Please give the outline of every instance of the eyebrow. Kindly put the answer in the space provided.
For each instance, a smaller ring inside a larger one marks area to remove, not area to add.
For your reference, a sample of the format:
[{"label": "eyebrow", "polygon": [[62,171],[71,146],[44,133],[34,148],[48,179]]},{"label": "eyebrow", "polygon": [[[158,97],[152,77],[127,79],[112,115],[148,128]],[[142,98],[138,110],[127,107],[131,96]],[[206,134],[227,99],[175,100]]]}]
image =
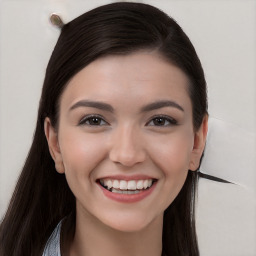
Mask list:
[{"label": "eyebrow", "polygon": [[179,110],[184,112],[184,109],[177,103],[173,101],[167,100],[163,100],[161,101],[157,101],[149,104],[143,107],[141,111],[144,112],[153,111],[151,110],[159,109],[165,107],[173,107]]},{"label": "eyebrow", "polygon": [[[88,107],[95,108],[113,113],[114,112],[114,108],[109,104],[103,102],[86,100],[81,100],[71,106],[70,111],[77,108],[82,107]],[[184,112],[184,109],[177,103],[173,101],[167,100],[163,100],[161,101],[157,101],[144,106],[141,108],[141,112],[147,112],[165,107],[173,107],[179,110]]]},{"label": "eyebrow", "polygon": [[95,108],[107,111],[113,113],[114,111],[113,107],[110,105],[106,103],[96,101],[82,100],[78,102],[71,106],[70,111],[76,108],[81,107],[88,107]]}]

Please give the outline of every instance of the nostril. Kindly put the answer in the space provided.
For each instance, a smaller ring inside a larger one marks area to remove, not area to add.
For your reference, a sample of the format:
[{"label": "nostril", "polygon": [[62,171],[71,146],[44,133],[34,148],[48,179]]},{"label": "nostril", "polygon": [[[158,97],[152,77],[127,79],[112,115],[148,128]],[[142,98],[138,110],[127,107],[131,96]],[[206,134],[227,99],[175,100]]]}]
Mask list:
[{"label": "nostril", "polygon": [[145,156],[143,152],[135,152],[137,151],[131,152],[118,150],[116,151],[111,151],[109,155],[110,160],[114,162],[114,163],[118,163],[124,166],[130,167],[138,163],[140,163],[144,161],[145,160]]},{"label": "nostril", "polygon": [[111,147],[109,151],[109,157],[111,161],[122,164],[122,165],[130,167],[137,163],[142,162],[143,162],[145,158],[145,154],[142,137],[140,136],[140,132],[134,127],[129,125],[129,127],[120,125],[120,126],[116,132],[111,139],[112,139],[111,143]]}]

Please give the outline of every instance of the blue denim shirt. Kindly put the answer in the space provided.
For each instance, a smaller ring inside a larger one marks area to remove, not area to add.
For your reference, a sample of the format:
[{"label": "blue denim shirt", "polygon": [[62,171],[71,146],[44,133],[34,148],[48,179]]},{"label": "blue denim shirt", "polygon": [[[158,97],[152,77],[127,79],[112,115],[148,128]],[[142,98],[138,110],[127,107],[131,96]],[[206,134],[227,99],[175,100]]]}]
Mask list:
[{"label": "blue denim shirt", "polygon": [[61,225],[62,221],[61,220],[54,230],[48,240],[45,246],[44,251],[42,256],[61,256],[60,249],[60,239]]}]

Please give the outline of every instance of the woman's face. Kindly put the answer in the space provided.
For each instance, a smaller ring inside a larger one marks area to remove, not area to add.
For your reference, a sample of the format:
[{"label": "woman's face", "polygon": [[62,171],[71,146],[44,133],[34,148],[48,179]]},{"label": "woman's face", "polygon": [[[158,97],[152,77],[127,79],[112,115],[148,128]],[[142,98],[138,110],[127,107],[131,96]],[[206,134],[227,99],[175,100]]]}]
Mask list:
[{"label": "woman's face", "polygon": [[70,187],[76,198],[78,216],[86,216],[115,229],[125,231],[139,231],[157,220],[162,219],[164,210],[170,205],[181,189],[185,181],[189,169],[195,169],[195,163],[197,155],[199,135],[193,131],[192,108],[191,101],[188,95],[188,78],[182,71],[164,60],[155,53],[143,52],[139,52],[124,56],[110,56],[98,59],[90,64],[73,77],[62,94],[60,102],[59,128],[56,134],[48,121],[49,134],[48,140],[57,170],[64,173]]}]

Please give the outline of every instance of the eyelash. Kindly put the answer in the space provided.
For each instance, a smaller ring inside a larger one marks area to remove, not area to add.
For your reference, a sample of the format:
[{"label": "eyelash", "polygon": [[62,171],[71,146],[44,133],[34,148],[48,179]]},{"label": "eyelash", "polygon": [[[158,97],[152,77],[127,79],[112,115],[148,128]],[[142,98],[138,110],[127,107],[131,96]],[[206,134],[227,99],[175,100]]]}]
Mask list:
[{"label": "eyelash", "polygon": [[[162,115],[157,115],[153,117],[152,117],[149,122],[146,123],[147,126],[152,126],[163,127],[175,125],[177,125],[177,121],[174,119],[168,116]],[[109,123],[105,121],[103,117],[99,115],[91,115],[84,117],[79,123],[79,125],[97,126],[102,126],[109,125]],[[105,123],[103,124],[93,124],[89,122],[94,120],[92,119],[98,119],[98,121],[103,122]],[[165,125],[158,125],[153,122],[158,120],[157,119],[164,122],[164,124]],[[167,122],[169,122],[169,124],[165,124]],[[153,126],[152,124],[150,125],[150,123],[153,123]],[[90,123],[87,123],[88,122]]]}]

